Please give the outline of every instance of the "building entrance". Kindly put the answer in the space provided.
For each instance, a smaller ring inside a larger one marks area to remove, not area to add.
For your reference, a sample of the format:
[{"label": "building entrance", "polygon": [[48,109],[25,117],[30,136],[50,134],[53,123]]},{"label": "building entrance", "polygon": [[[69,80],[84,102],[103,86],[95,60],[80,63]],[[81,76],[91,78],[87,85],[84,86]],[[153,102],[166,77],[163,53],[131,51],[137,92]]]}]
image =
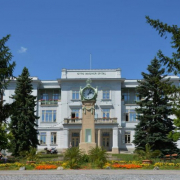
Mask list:
[{"label": "building entrance", "polygon": [[79,146],[80,138],[80,136],[78,132],[72,132],[72,144],[71,142],[72,146],[72,147],[76,147]]},{"label": "building entrance", "polygon": [[109,132],[103,132],[102,135],[103,148],[107,150],[107,152],[110,148],[110,136]]}]

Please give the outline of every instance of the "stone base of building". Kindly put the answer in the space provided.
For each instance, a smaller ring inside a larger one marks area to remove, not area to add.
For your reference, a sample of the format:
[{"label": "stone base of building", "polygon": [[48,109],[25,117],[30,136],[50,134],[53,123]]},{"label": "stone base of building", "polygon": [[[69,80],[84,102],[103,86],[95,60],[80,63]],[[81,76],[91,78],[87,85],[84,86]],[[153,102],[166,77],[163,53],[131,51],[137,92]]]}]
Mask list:
[{"label": "stone base of building", "polygon": [[92,143],[94,142],[90,143],[82,142],[83,143],[79,143],[79,147],[83,152],[84,150],[84,153],[88,154],[88,153],[91,148],[95,148],[96,147],[96,143]]},{"label": "stone base of building", "polygon": [[112,148],[112,154],[119,154],[119,148]]}]

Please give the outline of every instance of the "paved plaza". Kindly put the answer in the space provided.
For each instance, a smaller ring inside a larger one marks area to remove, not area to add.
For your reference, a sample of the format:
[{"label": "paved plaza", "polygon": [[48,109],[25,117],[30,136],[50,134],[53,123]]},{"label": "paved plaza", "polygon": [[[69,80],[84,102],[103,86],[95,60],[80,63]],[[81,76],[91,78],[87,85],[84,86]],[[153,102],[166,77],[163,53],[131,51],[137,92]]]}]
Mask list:
[{"label": "paved plaza", "polygon": [[77,180],[101,180],[99,179],[108,180],[179,180],[180,178],[180,171],[176,170],[47,170],[49,171],[43,170],[39,171],[39,170],[14,171],[8,170],[10,171],[0,171],[0,180],[66,180]]}]

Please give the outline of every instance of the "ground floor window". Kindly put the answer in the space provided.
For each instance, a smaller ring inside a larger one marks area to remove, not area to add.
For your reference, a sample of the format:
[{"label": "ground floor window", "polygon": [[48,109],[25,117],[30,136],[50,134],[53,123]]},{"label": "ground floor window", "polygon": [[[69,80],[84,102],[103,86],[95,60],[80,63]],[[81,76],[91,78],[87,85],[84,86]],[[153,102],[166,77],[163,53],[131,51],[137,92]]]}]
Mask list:
[{"label": "ground floor window", "polygon": [[46,132],[40,132],[40,143],[41,145],[46,144]]},{"label": "ground floor window", "polygon": [[57,137],[57,133],[55,132],[51,132],[51,144],[56,144]]},{"label": "ground floor window", "polygon": [[131,143],[131,141],[130,132],[125,132],[125,143]]}]

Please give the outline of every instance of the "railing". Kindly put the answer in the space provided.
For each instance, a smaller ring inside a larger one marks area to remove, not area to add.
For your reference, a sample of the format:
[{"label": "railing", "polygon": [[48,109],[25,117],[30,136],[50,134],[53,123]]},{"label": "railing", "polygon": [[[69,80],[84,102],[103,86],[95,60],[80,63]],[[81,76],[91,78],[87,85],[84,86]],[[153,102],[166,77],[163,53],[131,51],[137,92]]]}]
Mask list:
[{"label": "railing", "polygon": [[117,123],[117,118],[96,118],[95,121],[95,123]]},{"label": "railing", "polygon": [[69,118],[71,119],[65,118],[64,120],[64,124],[77,124],[75,123],[80,124],[82,123],[82,118]]},{"label": "railing", "polygon": [[58,105],[58,100],[39,100],[41,101],[41,105]]},{"label": "railing", "polygon": [[[123,100],[121,101],[124,101],[124,104],[136,104],[136,101],[134,100],[129,100],[129,101],[121,99]],[[138,102],[138,101],[137,100],[137,102]]]},{"label": "railing", "polygon": [[[117,123],[117,118],[96,118],[95,120],[95,124],[101,123],[105,123],[103,124],[108,123]],[[64,120],[64,124],[81,124],[82,122],[82,118],[69,118],[71,119],[65,118]]]}]

